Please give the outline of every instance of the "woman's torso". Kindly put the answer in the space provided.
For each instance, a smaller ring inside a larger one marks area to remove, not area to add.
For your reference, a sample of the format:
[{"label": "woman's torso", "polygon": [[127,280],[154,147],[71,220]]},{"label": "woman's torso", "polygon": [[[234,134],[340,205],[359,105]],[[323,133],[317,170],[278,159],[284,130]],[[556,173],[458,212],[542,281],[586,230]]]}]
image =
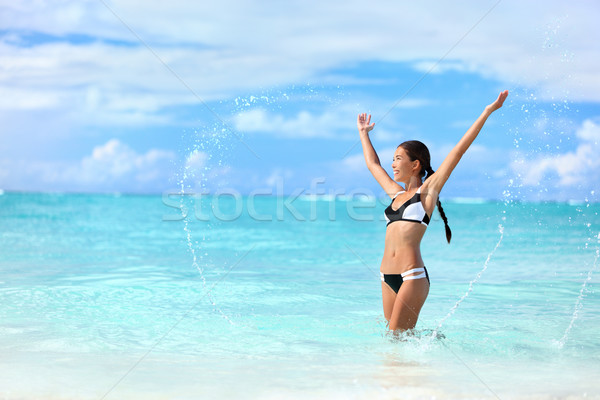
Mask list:
[{"label": "woman's torso", "polygon": [[421,256],[420,245],[428,224],[431,213],[425,212],[426,208],[432,208],[432,204],[422,204],[432,202],[429,197],[426,202],[421,201],[428,195],[421,186],[413,195],[400,191],[385,211],[386,217],[389,221],[387,226],[384,252],[380,270],[386,274],[399,274],[413,268],[424,267],[424,263]]}]

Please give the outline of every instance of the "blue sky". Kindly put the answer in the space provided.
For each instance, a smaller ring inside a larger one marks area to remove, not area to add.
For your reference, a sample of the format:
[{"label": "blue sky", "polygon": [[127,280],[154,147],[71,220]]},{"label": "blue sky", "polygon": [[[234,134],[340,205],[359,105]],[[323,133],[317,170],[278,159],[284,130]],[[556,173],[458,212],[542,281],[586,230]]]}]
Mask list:
[{"label": "blue sky", "polygon": [[434,169],[484,108],[504,88],[511,92],[504,108],[494,114],[447,184],[441,196],[525,200],[599,200],[600,136],[600,50],[595,33],[600,6],[594,3],[493,1],[485,2],[340,2],[254,2],[226,1],[208,5],[190,1],[156,2],[95,0],[20,2],[0,6],[0,190],[161,193],[179,189],[182,178],[187,189],[233,189],[241,193],[310,190],[318,180],[320,193],[364,191],[378,195],[382,192],[365,167],[356,129],[356,114],[369,111],[377,123],[371,137],[384,165],[389,171],[394,148],[405,139],[420,139],[430,147]]}]

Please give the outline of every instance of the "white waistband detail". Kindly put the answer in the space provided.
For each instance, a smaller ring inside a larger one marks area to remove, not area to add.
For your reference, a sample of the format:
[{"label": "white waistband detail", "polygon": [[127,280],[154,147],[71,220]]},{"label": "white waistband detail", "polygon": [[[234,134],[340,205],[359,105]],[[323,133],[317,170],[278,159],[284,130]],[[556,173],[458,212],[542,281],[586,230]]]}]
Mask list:
[{"label": "white waistband detail", "polygon": [[426,278],[426,275],[424,271],[423,273],[419,275],[415,275],[406,277],[403,277],[403,281],[413,280],[417,279]]},{"label": "white waistband detail", "polygon": [[404,279],[406,275],[409,275],[414,273],[423,272],[424,274],[425,269],[422,267],[418,267],[420,268],[416,268],[403,272],[401,275]]}]

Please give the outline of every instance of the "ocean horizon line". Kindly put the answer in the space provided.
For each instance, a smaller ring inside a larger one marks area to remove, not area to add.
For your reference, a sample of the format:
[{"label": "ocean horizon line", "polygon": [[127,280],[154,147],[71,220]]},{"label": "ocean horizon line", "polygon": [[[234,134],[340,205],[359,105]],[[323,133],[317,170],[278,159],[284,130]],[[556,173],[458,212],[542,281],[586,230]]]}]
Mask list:
[{"label": "ocean horizon line", "polygon": [[[226,195],[230,198],[235,189],[229,188],[233,192],[228,192],[222,189],[218,190],[213,193],[209,193],[191,190],[182,192],[173,190],[167,190],[160,192],[139,192],[133,191],[129,192],[113,191],[66,191],[22,190],[0,189],[0,196],[13,194],[30,195],[81,196],[126,197],[150,197],[175,196],[184,194],[186,196],[195,194],[207,197],[222,196]],[[362,193],[355,193],[350,195],[335,193],[316,194],[306,193],[301,194],[291,193],[276,194],[262,193],[241,193],[235,190],[235,194],[244,198],[253,197],[262,198],[293,197],[298,200],[303,201],[360,201],[371,202],[383,198],[383,193],[379,196],[373,196]],[[534,200],[526,199],[511,199],[509,203],[524,204],[566,204],[574,206],[579,206],[589,204],[600,204],[600,201],[590,201],[586,199],[569,199],[565,200],[555,199]],[[441,197],[441,201],[448,203],[459,204],[481,204],[500,203],[507,202],[507,200],[498,198],[487,198],[475,196],[471,197],[465,196],[457,197]]]}]

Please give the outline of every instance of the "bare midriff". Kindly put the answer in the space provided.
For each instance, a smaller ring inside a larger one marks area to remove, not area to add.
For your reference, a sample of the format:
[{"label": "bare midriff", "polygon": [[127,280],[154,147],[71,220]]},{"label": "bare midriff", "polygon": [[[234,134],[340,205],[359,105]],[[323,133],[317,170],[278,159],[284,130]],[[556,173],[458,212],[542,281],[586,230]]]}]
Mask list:
[{"label": "bare midriff", "polygon": [[406,221],[396,221],[391,223],[387,226],[384,251],[383,257],[380,269],[384,274],[400,274],[414,268],[424,267],[424,263],[421,256],[420,247],[421,240],[426,230],[427,226],[422,224]]}]

